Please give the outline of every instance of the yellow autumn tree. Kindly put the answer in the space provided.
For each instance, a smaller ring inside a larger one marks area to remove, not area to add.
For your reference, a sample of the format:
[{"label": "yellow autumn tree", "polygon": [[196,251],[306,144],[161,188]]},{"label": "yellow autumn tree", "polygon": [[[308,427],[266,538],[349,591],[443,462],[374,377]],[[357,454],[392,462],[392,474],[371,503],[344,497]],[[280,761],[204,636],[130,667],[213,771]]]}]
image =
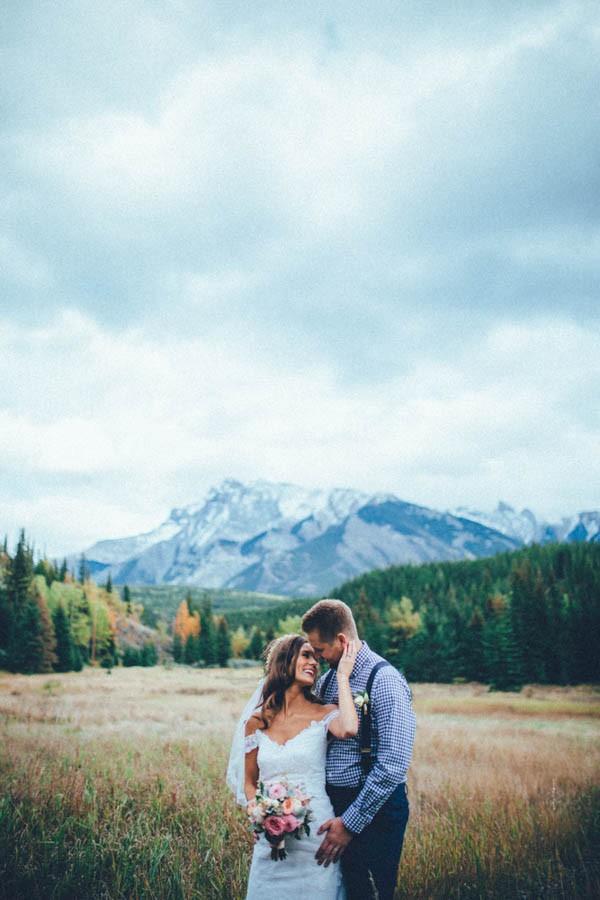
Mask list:
[{"label": "yellow autumn tree", "polygon": [[390,629],[396,634],[398,634],[405,640],[409,639],[415,635],[419,629],[421,624],[421,617],[418,611],[414,610],[412,600],[404,595],[400,601],[392,603],[389,609],[387,617]]},{"label": "yellow autumn tree", "polygon": [[232,636],[232,652],[234,657],[239,658],[243,656],[245,651],[249,644],[250,640],[246,633],[245,629],[240,625],[235,631]]},{"label": "yellow autumn tree", "polygon": [[190,613],[189,607],[187,599],[184,599],[179,606],[177,612],[173,628],[173,633],[174,637],[179,637],[183,648],[187,640],[191,636],[199,636],[200,632],[200,619],[197,611]]},{"label": "yellow autumn tree", "polygon": [[408,641],[416,635],[421,625],[421,617],[418,611],[414,610],[413,604],[410,598],[403,596],[400,601],[393,602],[389,607],[387,614],[388,632],[388,657],[394,665],[401,666]]}]

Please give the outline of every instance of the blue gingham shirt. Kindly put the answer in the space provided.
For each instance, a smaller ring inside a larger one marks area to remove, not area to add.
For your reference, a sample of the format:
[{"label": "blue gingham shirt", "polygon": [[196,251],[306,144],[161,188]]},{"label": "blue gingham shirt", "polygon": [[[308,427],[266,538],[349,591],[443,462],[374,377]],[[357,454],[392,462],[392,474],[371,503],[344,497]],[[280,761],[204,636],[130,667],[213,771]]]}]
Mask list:
[{"label": "blue gingham shirt", "polygon": [[[326,772],[327,782],[333,786],[362,787],[361,791],[341,817],[346,828],[356,834],[362,832],[398,785],[405,782],[411,758],[415,732],[415,717],[412,707],[410,690],[404,676],[389,664],[376,672],[370,696],[372,769],[365,780],[361,764],[360,739],[362,716],[359,710],[359,732],[355,737],[331,740],[328,750]],[[362,642],[350,679],[351,695],[365,691],[371,670],[382,658]],[[323,698],[328,703],[338,703],[337,677],[335,673],[330,679]],[[322,689],[323,676],[319,681],[317,691]]]}]

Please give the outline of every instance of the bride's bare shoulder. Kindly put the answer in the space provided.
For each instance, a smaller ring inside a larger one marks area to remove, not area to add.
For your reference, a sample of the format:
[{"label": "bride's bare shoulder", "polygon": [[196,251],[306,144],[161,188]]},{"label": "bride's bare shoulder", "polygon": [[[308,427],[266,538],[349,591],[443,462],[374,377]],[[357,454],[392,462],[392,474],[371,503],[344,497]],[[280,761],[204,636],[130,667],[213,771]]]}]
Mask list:
[{"label": "bride's bare shoulder", "polygon": [[338,709],[337,705],[333,704],[325,704],[320,707],[318,718],[318,722],[319,721],[324,718],[332,712]]},{"label": "bride's bare shoulder", "polygon": [[258,714],[253,714],[248,720],[245,727],[245,735],[248,736],[252,734],[258,730],[263,730],[265,726],[263,720]]}]

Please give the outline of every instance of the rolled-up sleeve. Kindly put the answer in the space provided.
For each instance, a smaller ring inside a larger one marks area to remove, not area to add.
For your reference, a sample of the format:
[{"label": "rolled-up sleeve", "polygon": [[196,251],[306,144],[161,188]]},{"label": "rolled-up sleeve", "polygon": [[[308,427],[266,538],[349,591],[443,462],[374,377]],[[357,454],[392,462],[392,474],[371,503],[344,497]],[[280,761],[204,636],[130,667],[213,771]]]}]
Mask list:
[{"label": "rolled-up sleeve", "polygon": [[392,666],[382,668],[376,675],[371,692],[372,740],[373,766],[358,796],[341,817],[346,828],[356,834],[363,831],[399,784],[405,782],[412,755],[416,724],[412,704],[410,690],[403,676]]}]

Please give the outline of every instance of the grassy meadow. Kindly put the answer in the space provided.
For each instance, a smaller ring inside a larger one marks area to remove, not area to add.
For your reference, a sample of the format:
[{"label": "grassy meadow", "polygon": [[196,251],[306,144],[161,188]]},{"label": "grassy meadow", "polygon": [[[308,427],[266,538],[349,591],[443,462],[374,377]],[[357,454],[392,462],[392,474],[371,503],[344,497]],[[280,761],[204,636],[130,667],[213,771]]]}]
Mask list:
[{"label": "grassy meadow", "polygon": [[[0,675],[0,898],[204,898],[243,898],[253,838],[223,781],[230,739],[237,716],[256,683],[259,670],[199,670],[176,668],[94,670],[50,676]],[[398,883],[397,898],[560,898],[600,896],[600,740],[600,693],[594,688],[526,688],[518,694],[489,693],[483,685],[414,685],[418,732],[409,784],[411,811]]]}]

